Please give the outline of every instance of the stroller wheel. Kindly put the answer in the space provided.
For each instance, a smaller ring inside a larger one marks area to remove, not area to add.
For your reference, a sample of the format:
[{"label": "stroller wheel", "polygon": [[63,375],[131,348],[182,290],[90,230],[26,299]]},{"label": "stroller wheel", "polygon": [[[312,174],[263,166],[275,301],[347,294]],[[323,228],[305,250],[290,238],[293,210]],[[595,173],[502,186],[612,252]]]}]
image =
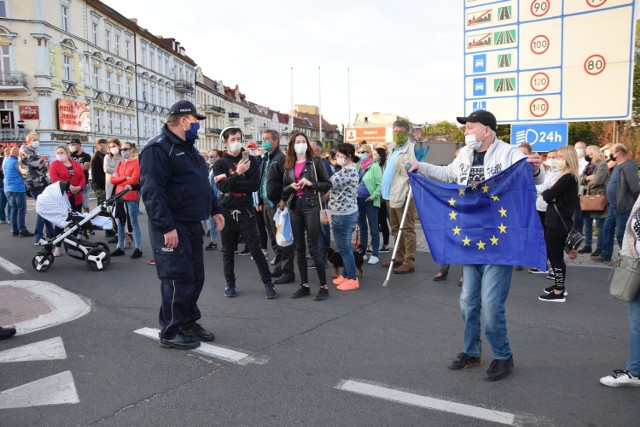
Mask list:
[{"label": "stroller wheel", "polygon": [[36,271],[43,272],[48,270],[54,261],[54,255],[50,252],[45,253],[39,253],[34,256],[32,260],[32,266]]},{"label": "stroller wheel", "polygon": [[90,250],[87,255],[86,262],[91,270],[96,271],[101,271],[107,268],[110,262],[110,254],[108,250],[102,247],[98,247]]},{"label": "stroller wheel", "polygon": [[105,249],[109,254],[110,252],[109,246],[105,243],[101,241],[96,242],[96,244],[99,248],[102,248]]}]

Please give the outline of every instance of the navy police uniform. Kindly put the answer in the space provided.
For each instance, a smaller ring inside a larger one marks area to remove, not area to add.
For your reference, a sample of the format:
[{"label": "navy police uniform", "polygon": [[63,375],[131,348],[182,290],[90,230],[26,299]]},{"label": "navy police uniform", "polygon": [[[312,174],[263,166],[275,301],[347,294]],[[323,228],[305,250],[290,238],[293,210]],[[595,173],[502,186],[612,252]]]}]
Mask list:
[{"label": "navy police uniform", "polygon": [[[150,239],[156,262],[157,275],[161,282],[162,304],[160,310],[159,319],[161,327],[160,338],[171,339],[181,329],[190,329],[201,316],[197,304],[204,282],[203,245],[203,232],[201,221],[207,219],[212,215],[224,213],[208,181],[208,170],[206,162],[192,143],[181,139],[168,129],[165,124],[161,134],[150,141],[139,155],[141,174],[141,195],[148,215]],[[173,249],[167,248],[164,243],[164,234],[175,229],[180,243]]]}]

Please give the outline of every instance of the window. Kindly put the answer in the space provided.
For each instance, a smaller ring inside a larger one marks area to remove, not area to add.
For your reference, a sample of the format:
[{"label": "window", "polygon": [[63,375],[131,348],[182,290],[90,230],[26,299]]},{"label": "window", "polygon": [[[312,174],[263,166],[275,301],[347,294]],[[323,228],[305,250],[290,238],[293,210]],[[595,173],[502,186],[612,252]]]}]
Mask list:
[{"label": "window", "polygon": [[95,132],[99,133],[102,132],[102,116],[103,110],[99,109],[95,109]]},{"label": "window", "polygon": [[95,90],[99,91],[100,89],[100,68],[94,64],[93,69],[93,85]]},{"label": "window", "polygon": [[153,71],[155,68],[155,48],[151,47],[149,50],[149,69],[150,67]]},{"label": "window", "polygon": [[105,30],[105,46],[107,51],[111,51],[111,30],[112,29],[108,28],[106,29]]},{"label": "window", "polygon": [[131,98],[131,80],[127,78],[125,79],[126,89],[126,96],[130,98]]},{"label": "window", "polygon": [[157,126],[158,128],[157,122],[157,118],[155,117],[153,117],[152,122],[152,126],[151,131],[154,135],[157,131]]},{"label": "window", "polygon": [[111,82],[112,76],[112,72],[110,72],[107,68],[106,73],[106,87],[107,92],[111,93],[112,91]]},{"label": "window", "polygon": [[68,81],[72,80],[71,73],[72,57],[64,53],[63,54],[62,74],[62,79]]},{"label": "window", "polygon": [[147,66],[147,45],[146,43],[142,43],[141,46],[141,54],[142,66]]},{"label": "window", "polygon": [[168,75],[170,71],[169,68],[169,57],[167,53],[164,58],[164,63],[165,63],[164,67],[164,71],[166,75]]},{"label": "window", "polygon": [[125,56],[128,61],[130,58],[130,52],[131,42],[128,38],[126,41],[125,39]]},{"label": "window", "polygon": [[131,135],[131,117],[127,114],[125,114],[124,117],[124,127],[122,130],[123,135]]},{"label": "window", "polygon": [[62,31],[68,32],[70,31],[69,26],[69,7],[64,5],[61,5],[61,27]]},{"label": "window", "polygon": [[4,0],[0,0],[0,17],[5,18],[7,17],[6,10],[6,1]]},{"label": "window", "polygon": [[117,72],[116,75],[116,84],[115,82],[116,89],[115,87],[117,96],[118,95],[121,95],[121,87],[122,77],[121,73]]},{"label": "window", "polygon": [[113,135],[113,113],[112,111],[108,111],[108,128],[109,134]]},{"label": "window", "polygon": [[120,35],[116,34],[115,37],[115,54],[118,56],[120,56]]},{"label": "window", "polygon": [[97,22],[92,22],[92,28],[93,40],[93,44],[97,46],[99,41],[98,32],[98,28],[99,26]]},{"label": "window", "polygon": [[148,86],[146,80],[143,79],[141,87],[142,89],[142,99],[143,101],[147,101]]}]

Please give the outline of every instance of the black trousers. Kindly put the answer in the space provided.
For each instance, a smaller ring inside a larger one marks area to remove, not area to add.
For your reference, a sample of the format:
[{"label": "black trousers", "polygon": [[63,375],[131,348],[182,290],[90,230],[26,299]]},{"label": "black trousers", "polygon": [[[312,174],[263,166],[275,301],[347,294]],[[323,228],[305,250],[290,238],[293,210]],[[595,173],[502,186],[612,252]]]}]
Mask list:
[{"label": "black trousers", "polygon": [[197,303],[204,284],[203,243],[203,231],[201,221],[195,222],[175,222],[179,241],[176,249],[168,249],[164,243],[164,234],[150,225],[149,230],[151,245],[154,255],[157,274],[161,282],[161,293],[162,299],[159,316],[159,322],[161,327],[160,338],[172,338],[181,327],[190,328],[201,316]]},{"label": "black trousers", "polygon": [[286,247],[281,247],[277,245],[276,238],[276,226],[273,218],[277,210],[276,206],[272,208],[265,204],[263,210],[266,229],[271,246],[275,255],[275,259],[274,263],[275,267],[281,269],[283,276],[288,278],[295,279],[294,264],[294,249],[293,245]]},{"label": "black trousers", "polygon": [[547,227],[545,233],[545,238],[548,257],[555,276],[554,288],[557,290],[564,290],[564,286],[566,271],[566,264],[564,260],[564,247],[568,234],[566,230],[560,230]]},{"label": "black trousers", "polygon": [[256,211],[256,223],[259,235],[259,243],[261,249],[266,250],[268,246],[267,247],[268,241],[268,237],[266,229],[265,221],[263,213],[260,211]]},{"label": "black trousers", "polygon": [[253,207],[244,209],[224,210],[225,226],[221,233],[221,239],[224,250],[223,257],[223,265],[226,282],[235,285],[236,279],[234,270],[235,258],[234,250],[236,248],[239,236],[242,234],[253,259],[257,266],[262,281],[265,285],[271,282],[271,275],[268,264],[260,247],[256,222],[256,217],[259,213]]},{"label": "black trousers", "polygon": [[301,283],[308,283],[306,253],[307,247],[315,265],[319,280],[321,286],[326,285],[326,274],[318,244],[321,225],[319,215],[320,208],[317,197],[314,198],[296,197],[290,211],[290,216],[298,267],[301,278]]},{"label": "black trousers", "polygon": [[383,237],[383,246],[388,246],[389,242],[390,234],[388,219],[388,215],[387,204],[385,200],[381,200],[380,207],[378,214],[379,229],[382,233]]}]

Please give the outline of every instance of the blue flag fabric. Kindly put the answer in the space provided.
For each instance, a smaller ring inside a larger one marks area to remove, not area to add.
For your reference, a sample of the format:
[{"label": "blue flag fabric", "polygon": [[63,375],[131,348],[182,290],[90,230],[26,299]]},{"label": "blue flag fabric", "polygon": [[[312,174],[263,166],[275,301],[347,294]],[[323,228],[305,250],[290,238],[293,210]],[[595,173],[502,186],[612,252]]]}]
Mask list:
[{"label": "blue flag fabric", "polygon": [[500,173],[478,184],[463,186],[455,184],[437,182],[415,173],[409,173],[410,184],[421,224],[435,262],[446,264],[479,264],[520,265],[532,267],[545,271],[547,258],[543,229],[535,207],[536,193],[531,165],[523,159]]}]

